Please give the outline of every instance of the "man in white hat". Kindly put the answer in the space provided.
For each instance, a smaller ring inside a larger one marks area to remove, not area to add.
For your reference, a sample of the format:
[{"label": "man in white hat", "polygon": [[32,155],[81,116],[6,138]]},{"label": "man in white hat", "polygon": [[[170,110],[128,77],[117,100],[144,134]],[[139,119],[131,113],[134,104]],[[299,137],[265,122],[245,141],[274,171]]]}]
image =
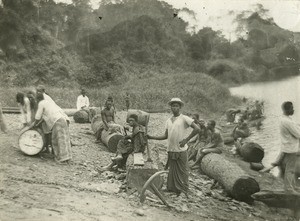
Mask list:
[{"label": "man in white hat", "polygon": [[[166,169],[169,168],[169,172],[167,182],[167,190],[177,193],[179,195],[182,191],[187,197],[188,189],[188,155],[187,151],[188,147],[187,144],[189,140],[193,137],[198,134],[200,128],[195,124],[193,119],[187,116],[180,113],[180,111],[184,104],[179,98],[172,98],[169,103],[173,116],[167,120],[166,125],[166,129],[164,135],[160,136],[152,136],[148,135],[148,139],[163,140],[167,139],[168,141],[167,152],[168,150],[168,160],[166,165]],[[194,128],[192,132],[189,136],[185,138],[186,129],[190,127]]]}]

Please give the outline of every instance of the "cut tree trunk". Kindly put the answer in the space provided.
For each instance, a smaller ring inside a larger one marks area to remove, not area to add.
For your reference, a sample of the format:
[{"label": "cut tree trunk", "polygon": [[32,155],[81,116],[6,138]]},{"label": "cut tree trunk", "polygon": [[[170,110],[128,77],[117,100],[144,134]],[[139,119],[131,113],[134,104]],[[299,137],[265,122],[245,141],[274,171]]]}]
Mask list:
[{"label": "cut tree trunk", "polygon": [[109,151],[115,153],[117,151],[117,147],[118,143],[124,136],[122,134],[118,133],[110,133],[109,131],[103,130],[101,134],[101,140],[105,145],[108,149]]},{"label": "cut tree trunk", "polygon": [[74,114],[73,118],[76,123],[88,123],[89,121],[89,114],[84,110],[80,110],[78,111]]},{"label": "cut tree trunk", "polygon": [[1,131],[6,132],[7,130],[7,128],[6,123],[4,119],[2,109],[0,105],[0,127]]},{"label": "cut tree trunk", "polygon": [[248,162],[260,163],[264,157],[264,150],[259,144],[252,142],[247,142],[241,145],[236,145],[238,153],[242,156],[245,161]]},{"label": "cut tree trunk", "polygon": [[208,176],[216,180],[221,184],[222,184],[225,189],[229,195],[238,200],[248,202],[254,201],[250,196],[260,190],[259,185],[254,178],[251,177],[243,170],[236,164],[226,160],[224,156],[217,154],[212,153],[204,156],[201,162],[201,170]]},{"label": "cut tree trunk", "polygon": [[[91,124],[92,131],[93,131],[97,139],[100,137],[102,142],[103,142],[110,152],[111,152],[115,153],[117,149],[117,145],[120,140],[124,137],[121,133],[117,132],[113,132],[112,134],[111,130],[109,130],[107,131],[103,129],[103,123],[102,119],[100,115],[95,115],[97,116],[93,117]],[[100,132],[101,130],[101,134],[99,134]]]}]

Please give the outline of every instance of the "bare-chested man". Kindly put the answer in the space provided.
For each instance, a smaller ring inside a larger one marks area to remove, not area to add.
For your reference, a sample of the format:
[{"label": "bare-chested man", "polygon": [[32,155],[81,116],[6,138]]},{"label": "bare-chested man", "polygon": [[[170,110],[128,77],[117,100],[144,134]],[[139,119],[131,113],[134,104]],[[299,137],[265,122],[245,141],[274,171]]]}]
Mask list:
[{"label": "bare-chested man", "polygon": [[[96,133],[96,142],[100,142],[101,136],[103,130],[109,131],[109,133],[120,132],[118,133],[123,133],[123,129],[122,126],[115,123],[115,111],[113,107],[113,102],[111,99],[107,99],[106,104],[105,102],[105,107],[101,112],[101,117],[103,124]],[[94,117],[97,118],[97,116]]]}]

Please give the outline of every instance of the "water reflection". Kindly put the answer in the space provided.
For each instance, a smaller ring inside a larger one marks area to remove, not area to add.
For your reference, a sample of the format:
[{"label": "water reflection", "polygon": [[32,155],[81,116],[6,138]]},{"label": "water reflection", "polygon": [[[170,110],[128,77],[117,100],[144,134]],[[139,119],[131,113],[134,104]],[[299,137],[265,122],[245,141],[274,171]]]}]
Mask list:
[{"label": "water reflection", "polygon": [[300,123],[300,76],[298,77],[290,78],[282,81],[248,84],[237,87],[231,88],[230,91],[233,95],[250,98],[264,100],[265,102],[265,114],[267,118],[264,120],[263,125],[260,130],[253,129],[251,139],[256,142],[260,144],[265,150],[265,157],[263,161],[264,165],[268,166],[273,162],[280,149],[279,125],[279,121],[282,114],[281,109],[281,105],[283,102],[288,100],[293,102],[294,104],[295,113],[293,117],[296,121]]}]

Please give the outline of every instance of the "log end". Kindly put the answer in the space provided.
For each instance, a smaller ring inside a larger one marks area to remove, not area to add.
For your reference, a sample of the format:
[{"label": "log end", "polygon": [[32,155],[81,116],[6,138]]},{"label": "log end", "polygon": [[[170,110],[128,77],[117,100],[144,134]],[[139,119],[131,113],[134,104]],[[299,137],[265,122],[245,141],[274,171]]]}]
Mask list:
[{"label": "log end", "polygon": [[261,146],[256,143],[252,142],[248,142],[250,143],[246,143],[243,145],[242,146],[239,151],[244,159],[245,161],[249,162],[253,162],[257,163],[261,162],[264,157],[264,150]]},{"label": "log end", "polygon": [[254,178],[246,176],[244,176],[240,178],[234,183],[231,193],[235,199],[246,202],[252,202],[253,200],[254,199],[250,196],[253,194],[260,191],[260,189],[259,185]]},{"label": "log end", "polygon": [[123,135],[116,133],[112,136],[111,136],[107,143],[107,147],[110,152],[115,153],[117,151],[117,147],[118,143],[123,137]]},{"label": "log end", "polygon": [[77,111],[74,115],[73,118],[76,123],[88,123],[89,121],[89,116],[87,112],[83,110],[81,110]]}]

